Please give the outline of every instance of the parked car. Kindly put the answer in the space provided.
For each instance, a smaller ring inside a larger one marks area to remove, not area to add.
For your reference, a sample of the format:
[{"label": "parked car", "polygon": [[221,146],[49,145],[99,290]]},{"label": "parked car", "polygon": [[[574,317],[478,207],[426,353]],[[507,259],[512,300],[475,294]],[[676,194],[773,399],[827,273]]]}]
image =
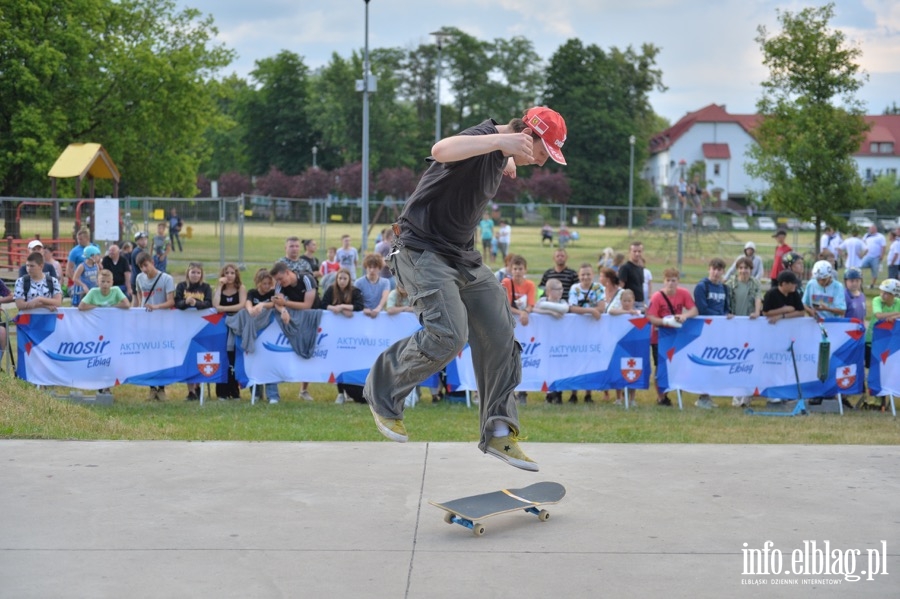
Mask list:
[{"label": "parked car", "polygon": [[750,227],[746,217],[740,216],[731,216],[731,225],[733,230],[737,230],[746,231],[750,229]]},{"label": "parked car", "polygon": [[648,226],[652,228],[678,228],[678,221],[674,219],[670,218],[656,218],[649,222]]},{"label": "parked car", "polygon": [[720,224],[718,220],[715,216],[709,215],[703,215],[701,224],[703,228],[713,230],[717,230],[720,228]]},{"label": "parked car", "polygon": [[265,219],[270,219],[272,208],[274,203],[275,217],[278,220],[286,220],[290,218],[291,214],[291,206],[289,201],[284,199],[274,200],[268,197],[254,196],[251,201],[252,218]]},{"label": "parked car", "polygon": [[900,227],[900,217],[889,219],[883,218],[878,220],[879,229],[883,232],[886,233],[899,227]]},{"label": "parked car", "polygon": [[865,216],[852,216],[848,221],[850,225],[854,225],[858,227],[866,229],[874,225],[873,221],[869,218]]},{"label": "parked car", "polygon": [[770,231],[774,231],[778,228],[772,218],[763,216],[757,219],[757,227],[759,230]]}]

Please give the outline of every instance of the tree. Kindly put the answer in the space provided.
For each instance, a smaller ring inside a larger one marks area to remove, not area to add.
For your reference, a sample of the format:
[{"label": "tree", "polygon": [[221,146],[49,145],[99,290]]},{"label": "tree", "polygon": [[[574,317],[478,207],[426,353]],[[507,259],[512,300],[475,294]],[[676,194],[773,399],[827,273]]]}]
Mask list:
[{"label": "tree", "polygon": [[[625,52],[614,47],[607,53],[595,45],[585,47],[577,38],[566,42],[552,57],[548,71],[554,75],[548,80],[545,96],[546,104],[559,112],[566,119],[568,135],[564,150],[568,164],[565,171],[571,184],[573,201],[580,204],[607,205],[628,205],[630,149],[629,137],[635,134],[635,165],[640,165],[647,154],[647,143],[656,119],[650,106],[648,95],[652,89],[664,90],[661,80],[661,72],[654,66],[659,49],[649,44],[643,45],[640,54],[629,47]],[[635,205],[645,205],[650,197],[645,186],[635,185]]]},{"label": "tree", "polygon": [[544,169],[535,169],[531,176],[523,180],[522,185],[528,192],[530,196],[536,200],[546,200],[554,203],[567,204],[572,192],[565,173],[558,171],[555,172]]},{"label": "tree", "polygon": [[[190,8],[176,13],[173,0],[30,0],[26,2],[4,2],[0,22],[0,89],[4,90],[0,110],[0,196],[48,196],[50,186],[47,171],[64,148],[71,142],[97,142],[105,146],[123,176],[120,192],[146,195],[193,194],[199,165],[207,150],[202,133],[216,108],[206,84],[213,74],[230,63],[234,53],[211,42],[216,33],[211,17],[201,18],[199,12]],[[6,234],[16,234],[14,204],[6,202]],[[108,185],[98,187],[98,194],[111,191]]]},{"label": "tree", "polygon": [[308,68],[297,54],[284,50],[275,57],[259,60],[250,76],[258,86],[247,102],[242,119],[245,129],[245,137],[251,174],[266,173],[271,167],[289,175],[298,174],[311,164],[311,149],[316,142],[308,114]]},{"label": "tree", "polygon": [[757,143],[749,152],[748,172],[768,183],[767,202],[777,210],[803,220],[815,218],[818,244],[823,220],[833,224],[844,220],[839,215],[860,206],[864,198],[863,188],[852,155],[859,150],[867,128],[861,103],[853,95],[863,84],[865,77],[856,61],[861,55],[860,48],[847,46],[843,32],[827,27],[834,14],[834,4],[804,9],[797,13],[777,11],[782,31],[770,37],[764,25],[759,27],[757,40],[764,54],[764,65],[770,69],[769,79],[762,83],[763,94],[757,103],[757,111],[764,117],[754,133]]}]

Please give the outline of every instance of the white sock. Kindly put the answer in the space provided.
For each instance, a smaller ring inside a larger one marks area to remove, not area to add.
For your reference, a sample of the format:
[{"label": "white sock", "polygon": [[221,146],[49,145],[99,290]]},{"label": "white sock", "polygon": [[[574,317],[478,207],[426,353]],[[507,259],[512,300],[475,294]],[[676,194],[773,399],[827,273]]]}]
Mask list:
[{"label": "white sock", "polygon": [[496,421],[494,424],[493,437],[502,437],[509,436],[510,432],[510,429],[508,425],[505,421]]}]

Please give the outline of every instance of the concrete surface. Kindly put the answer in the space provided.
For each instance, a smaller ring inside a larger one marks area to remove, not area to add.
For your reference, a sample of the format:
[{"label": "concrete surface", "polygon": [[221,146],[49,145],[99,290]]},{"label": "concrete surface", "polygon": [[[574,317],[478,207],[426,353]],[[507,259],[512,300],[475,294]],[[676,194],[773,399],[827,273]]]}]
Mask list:
[{"label": "concrete surface", "polygon": [[[420,443],[71,442],[0,440],[0,598],[121,597],[352,597],[356,598],[581,597],[900,597],[900,447],[524,444],[543,469],[537,475],[517,470],[479,452],[474,444]],[[542,480],[561,481],[569,492],[544,524],[525,512],[485,519],[487,533],[478,539],[462,526],[444,524],[442,512],[428,503]],[[853,571],[869,570],[867,550],[887,551],[876,575],[852,583],[840,575],[744,575],[745,549],[761,549],[771,540],[769,557],[782,553],[784,569],[813,542],[848,565],[859,549]]]}]

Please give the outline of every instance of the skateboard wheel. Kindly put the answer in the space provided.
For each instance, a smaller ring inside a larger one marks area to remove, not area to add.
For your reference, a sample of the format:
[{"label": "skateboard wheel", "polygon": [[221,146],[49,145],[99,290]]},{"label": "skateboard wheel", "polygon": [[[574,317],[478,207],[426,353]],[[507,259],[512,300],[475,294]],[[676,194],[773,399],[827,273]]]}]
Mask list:
[{"label": "skateboard wheel", "polygon": [[539,513],[538,517],[541,522],[547,521],[550,517],[550,513],[546,510],[541,509]]},{"label": "skateboard wheel", "polygon": [[454,515],[449,512],[445,512],[443,519],[445,523],[449,524],[453,524],[453,519]]},{"label": "skateboard wheel", "polygon": [[475,536],[478,537],[482,536],[485,532],[485,528],[481,523],[475,522],[472,529]]}]

